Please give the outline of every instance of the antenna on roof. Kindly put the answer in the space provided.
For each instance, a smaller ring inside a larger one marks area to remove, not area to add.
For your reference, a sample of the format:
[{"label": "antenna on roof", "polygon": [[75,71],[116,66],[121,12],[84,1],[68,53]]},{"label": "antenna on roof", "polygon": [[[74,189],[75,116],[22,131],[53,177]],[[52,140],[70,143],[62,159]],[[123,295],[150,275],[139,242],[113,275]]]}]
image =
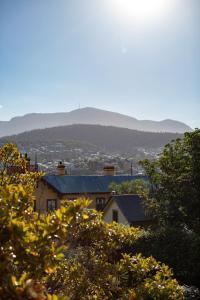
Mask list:
[{"label": "antenna on roof", "polygon": [[38,163],[37,156],[37,152],[35,152],[35,170],[38,171]]}]

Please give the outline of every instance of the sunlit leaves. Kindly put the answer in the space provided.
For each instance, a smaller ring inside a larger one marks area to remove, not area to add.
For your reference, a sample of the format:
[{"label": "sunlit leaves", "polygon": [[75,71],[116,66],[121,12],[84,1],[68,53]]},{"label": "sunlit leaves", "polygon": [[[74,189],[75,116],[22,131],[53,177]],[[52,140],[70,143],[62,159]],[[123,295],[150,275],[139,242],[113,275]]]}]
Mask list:
[{"label": "sunlit leaves", "polygon": [[[115,223],[107,224],[102,221],[101,215],[94,210],[87,209],[91,201],[80,199],[73,201],[63,201],[60,209],[52,212],[47,215],[33,212],[33,201],[32,190],[39,175],[26,172],[22,174],[14,174],[10,178],[6,172],[6,165],[15,164],[24,168],[24,162],[14,145],[6,145],[1,150],[0,195],[0,300],[59,300],[96,299],[101,300],[120,299],[182,299],[182,291],[178,284],[172,277],[171,271],[165,266],[158,263],[152,258],[143,258],[139,255],[133,257],[124,254],[144,232],[137,228],[128,228]],[[169,298],[163,297],[171,295]]]},{"label": "sunlit leaves", "polygon": [[0,147],[0,186],[5,186],[9,184],[20,184],[29,186],[29,189],[33,189],[37,180],[42,174],[43,173],[35,172],[30,172],[29,169],[29,162],[26,158],[22,157],[21,153],[20,153],[15,145],[11,143],[7,144],[3,145],[5,146]]}]

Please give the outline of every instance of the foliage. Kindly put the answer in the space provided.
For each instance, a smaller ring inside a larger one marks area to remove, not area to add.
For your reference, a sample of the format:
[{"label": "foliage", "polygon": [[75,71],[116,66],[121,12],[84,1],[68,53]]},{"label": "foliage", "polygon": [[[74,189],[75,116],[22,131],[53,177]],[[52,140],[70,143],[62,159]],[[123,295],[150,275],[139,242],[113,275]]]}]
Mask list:
[{"label": "foliage", "polygon": [[159,220],[162,227],[175,226],[181,228],[186,228],[199,234],[200,230],[200,130],[196,129],[195,131],[185,134],[183,139],[179,139],[165,146],[164,150],[157,161],[153,162],[146,160],[141,163],[145,170],[151,184],[151,188],[146,198],[147,207]]},{"label": "foliage", "polygon": [[[183,299],[183,290],[172,276],[172,271],[166,266],[159,263],[153,258],[144,258],[140,255],[131,256],[125,253],[128,245],[139,238],[143,232],[139,229],[123,227],[117,224],[105,224],[101,219],[101,215],[94,211],[87,209],[89,202],[86,200],[64,201],[61,208],[47,215],[42,215],[33,212],[33,188],[32,183],[34,179],[31,174],[25,173],[25,179],[17,176],[10,180],[7,174],[3,173],[4,181],[0,188],[0,299],[5,300],[48,300],[67,299],[139,299]],[[21,159],[17,152],[12,147],[17,159]],[[12,164],[19,161],[12,160]],[[10,156],[14,155],[11,150]]]},{"label": "foliage", "polygon": [[183,285],[184,291],[185,300],[200,300],[200,291],[194,286],[189,286],[185,285],[184,287]]},{"label": "foliage", "polygon": [[[28,188],[33,187],[36,182],[36,180],[43,174],[34,172],[30,172],[28,168],[29,162],[25,157],[23,157],[14,144],[10,143],[11,144],[6,144],[0,148],[0,186],[5,186],[9,184],[18,184],[27,185],[30,187]],[[12,167],[16,168],[17,172],[13,171],[14,172],[9,172],[9,168],[13,168]]]},{"label": "foliage", "polygon": [[[125,254],[132,244],[134,244],[144,232],[138,228],[128,228],[117,223],[107,224],[103,222],[100,215],[88,210],[85,214],[86,222],[81,222],[77,227],[73,227],[68,237],[68,243],[67,258],[64,263],[62,262],[63,269],[59,270],[56,274],[52,274],[52,278],[48,285],[52,286],[54,281],[56,283],[55,290],[62,291],[63,295],[67,294],[71,300],[79,299],[83,299],[87,300],[92,299],[152,299],[183,299],[183,292],[176,280],[172,279],[172,272],[167,266],[159,263],[151,257],[145,259],[140,255],[132,256]],[[74,202],[67,205],[76,205]]]},{"label": "foliage", "polygon": [[120,183],[122,184],[118,184],[114,182],[112,182],[109,186],[109,190],[110,192],[114,191],[115,193],[119,195],[124,194],[141,194],[146,191],[147,191],[149,187],[149,183],[146,181],[142,179],[137,179],[135,180],[131,180]]},{"label": "foliage", "polygon": [[145,170],[151,184],[151,188],[143,193],[143,199],[145,199],[145,205],[147,210],[158,219],[160,226],[160,230],[146,234],[135,245],[133,252],[138,251],[142,252],[146,256],[152,255],[157,259],[162,261],[172,267],[177,278],[183,283],[189,285],[195,285],[199,287],[200,277],[199,278],[200,270],[199,256],[200,248],[200,156],[200,129],[194,131],[189,133],[185,133],[184,138],[173,141],[165,147],[157,161],[151,162],[146,160],[141,163]]},{"label": "foliage", "polygon": [[145,232],[135,241],[129,251],[134,255],[138,252],[142,253],[145,257],[152,256],[168,265],[172,267],[175,275],[179,282],[183,284],[192,285],[199,287],[200,279],[200,262],[199,258],[200,248],[200,238],[197,234],[187,230],[177,230],[177,228],[162,228],[161,230]]},{"label": "foliage", "polygon": [[[140,233],[138,229],[127,229],[116,224],[106,225],[95,212],[86,209],[88,201],[77,201],[65,203],[64,207],[47,216],[33,213],[30,204],[31,195],[20,186],[11,185],[0,189],[1,209],[0,225],[1,231],[1,247],[0,256],[1,260],[0,281],[1,288],[0,293],[1,299],[47,299],[45,287],[49,287],[49,292],[56,292],[64,296],[68,294],[70,299],[128,299],[130,293],[138,295],[136,299],[140,299],[139,292],[145,300],[153,293],[157,294],[157,299],[171,299],[183,299],[181,289],[175,280],[171,278],[171,272],[166,266],[162,266],[153,259],[144,259],[140,256],[132,257],[122,255],[120,248],[134,237],[135,240]],[[141,266],[146,269],[144,274]],[[153,295],[151,299],[156,299]],[[159,287],[162,281],[161,289]],[[174,293],[173,297],[169,296]]]}]

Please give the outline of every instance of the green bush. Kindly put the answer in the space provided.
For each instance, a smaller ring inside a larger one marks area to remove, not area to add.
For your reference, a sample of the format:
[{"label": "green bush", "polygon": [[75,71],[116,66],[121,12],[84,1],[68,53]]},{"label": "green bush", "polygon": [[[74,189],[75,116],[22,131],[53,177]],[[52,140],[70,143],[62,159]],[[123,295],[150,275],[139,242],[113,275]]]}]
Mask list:
[{"label": "green bush", "polygon": [[175,275],[178,280],[183,284],[190,285],[194,285],[200,288],[200,261],[199,257],[200,249],[200,236],[190,231],[184,230],[178,230],[175,228],[170,228],[168,229],[162,229],[158,231],[154,232],[147,232],[140,236],[138,240],[133,243],[132,253],[140,252],[146,257],[151,255],[158,260],[163,262],[172,267]]}]

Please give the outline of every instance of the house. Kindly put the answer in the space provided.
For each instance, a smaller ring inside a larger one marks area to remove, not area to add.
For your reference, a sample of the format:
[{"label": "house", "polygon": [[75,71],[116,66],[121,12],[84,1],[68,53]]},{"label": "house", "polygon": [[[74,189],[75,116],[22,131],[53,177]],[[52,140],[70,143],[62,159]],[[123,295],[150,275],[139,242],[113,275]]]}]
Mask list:
[{"label": "house", "polygon": [[154,225],[155,222],[153,221],[151,217],[146,214],[142,203],[142,199],[137,195],[129,194],[125,195],[116,195],[111,197],[104,209],[103,214],[103,218],[105,222],[110,223],[114,221],[128,226],[138,226],[146,228],[147,227]]},{"label": "house", "polygon": [[144,178],[140,175],[132,176],[127,175],[117,176],[114,175],[114,166],[106,166],[103,171],[103,175],[77,176],[65,175],[65,166],[60,162],[57,168],[57,175],[49,175],[43,176],[39,182],[35,191],[35,207],[36,211],[41,212],[45,212],[53,210],[59,208],[61,200],[64,199],[73,200],[79,198],[87,198],[92,200],[90,207],[99,210],[103,210],[106,204],[109,200],[112,195],[109,189],[110,184],[113,182],[120,184],[125,181],[129,181]]}]

